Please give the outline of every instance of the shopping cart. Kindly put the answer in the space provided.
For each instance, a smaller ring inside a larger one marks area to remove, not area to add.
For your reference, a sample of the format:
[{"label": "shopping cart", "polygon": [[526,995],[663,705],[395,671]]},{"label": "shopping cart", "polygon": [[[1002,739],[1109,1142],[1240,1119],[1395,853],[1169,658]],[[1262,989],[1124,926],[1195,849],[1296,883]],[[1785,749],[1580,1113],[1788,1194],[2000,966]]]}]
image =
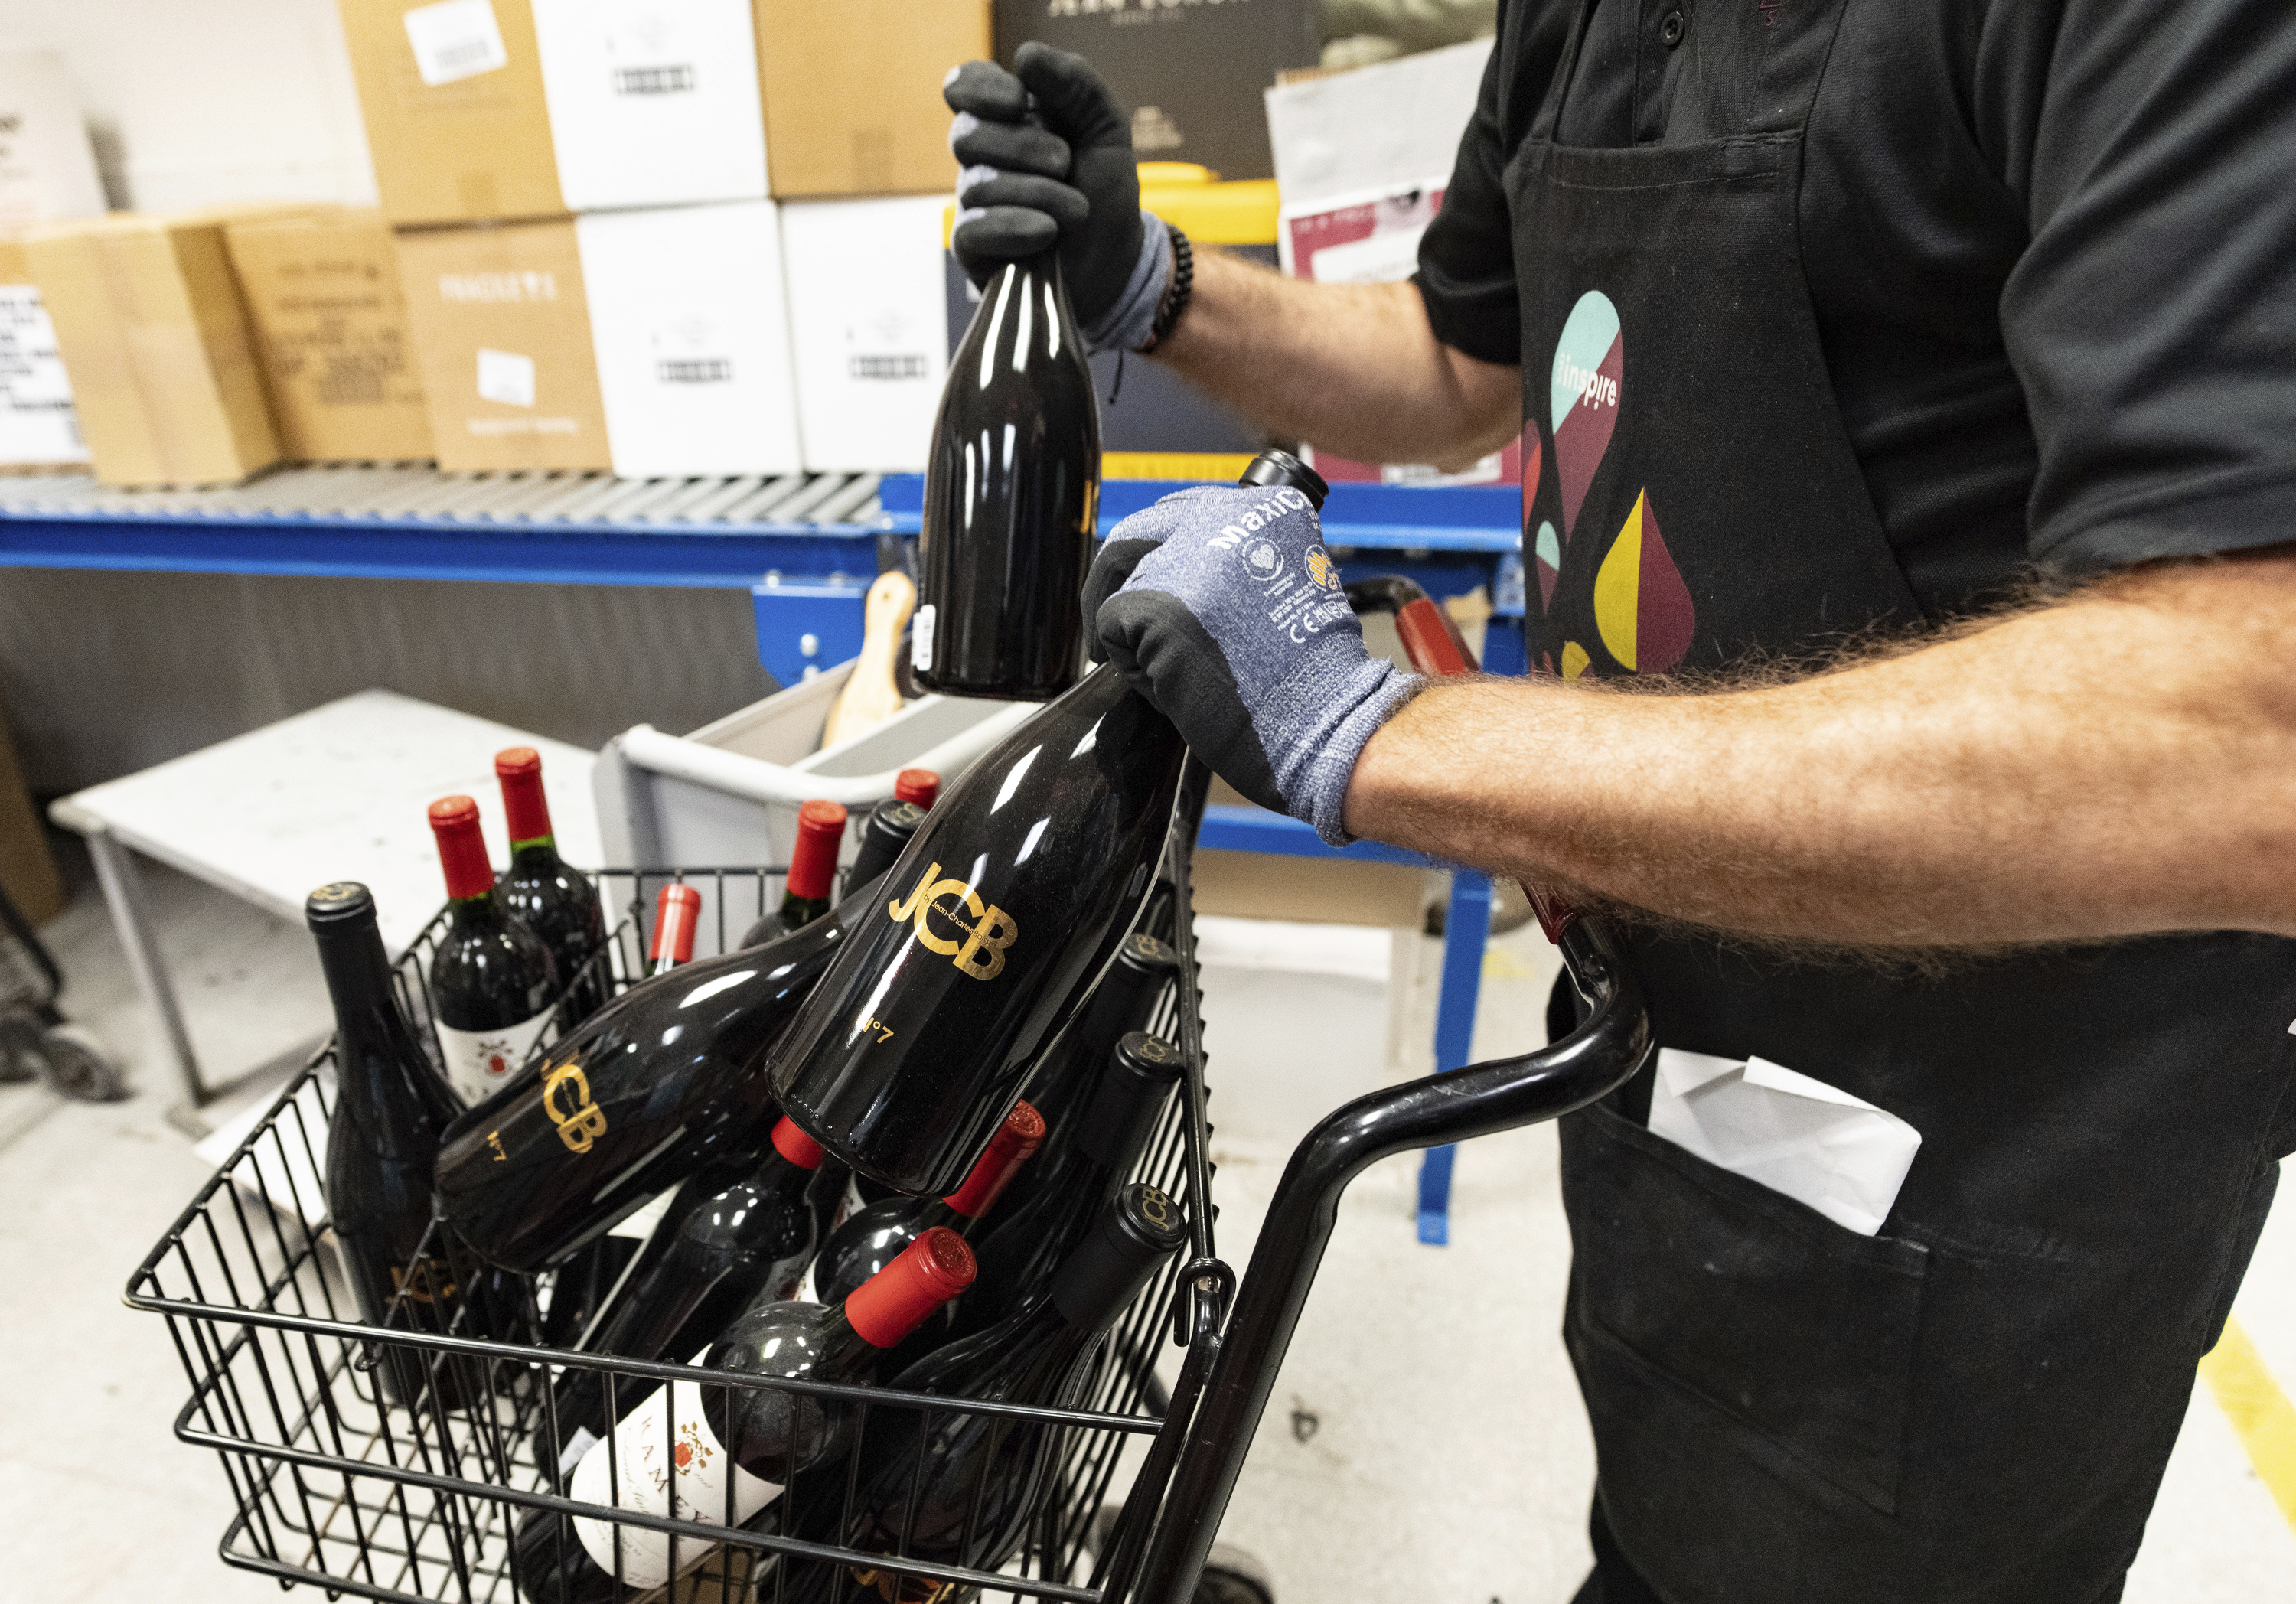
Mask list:
[{"label": "shopping cart", "polygon": [[0,1084],[39,1078],[65,1097],[93,1102],[112,1101],[127,1095],[120,1071],[91,1034],[68,1022],[56,1007],[64,979],[53,958],[5,890],[0,887]]},{"label": "shopping cart", "polygon": [[[1550,1119],[1598,1098],[1646,1061],[1652,1049],[1640,994],[1622,949],[1600,921],[1544,910],[1587,1011],[1575,1033],[1542,1051],[1380,1091],[1334,1111],[1296,1150],[1241,1279],[1216,1253],[1202,1039],[1189,888],[1191,853],[1210,775],[1192,758],[1144,928],[1170,940],[1181,962],[1150,1026],[1184,1052],[1181,1085],[1133,1174],[1177,1199],[1188,1220],[1189,1243],[1128,1309],[1095,1354],[1086,1385],[1049,1406],[1002,1405],[607,1358],[544,1342],[562,1324],[573,1265],[459,1302],[444,1329],[426,1329],[411,1305],[385,1330],[357,1322],[326,1243],[322,1128],[333,1100],[328,1052],[316,1056],[135,1271],[126,1301],[165,1318],[193,1387],[176,1435],[217,1453],[237,1506],[219,1548],[227,1564],[340,1594],[386,1600],[515,1603],[510,1543],[521,1521],[595,1519],[616,1534],[667,1533],[676,1560],[706,1557],[667,1588],[622,1587],[618,1598],[676,1604],[805,1604],[829,1596],[940,1604],[984,1593],[1089,1604],[1188,1604],[1350,1180],[1384,1156]],[[836,1466],[798,1474],[763,1518],[735,1527],[733,1507],[651,1516],[571,1498],[545,1444],[558,1441],[551,1379],[569,1369],[600,1372],[616,1419],[660,1384],[791,1394],[850,1420],[858,1445]],[[890,1547],[840,1547],[870,1434],[906,1428],[928,1441],[936,1418],[1043,1444],[1024,1531],[996,1572],[958,1563],[988,1518],[977,1494],[954,1536],[917,1508],[922,1459]],[[699,885],[721,950],[742,908],[767,905],[774,871],[605,872],[600,889],[623,914],[597,959],[619,987],[641,972],[644,915],[665,879]],[[445,916],[416,939],[397,970],[402,1002],[426,1032],[431,1016],[423,977]],[[414,1365],[412,1406],[377,1390],[379,1368]],[[1472,665],[1453,635],[1454,658],[1413,647],[1431,671]],[[511,1280],[454,1259],[461,1285]],[[1157,1372],[1168,1340],[1179,1353],[1168,1387]],[[1401,607],[1425,598],[1397,592],[1358,602]],[[496,1329],[471,1329],[482,1305]]]}]

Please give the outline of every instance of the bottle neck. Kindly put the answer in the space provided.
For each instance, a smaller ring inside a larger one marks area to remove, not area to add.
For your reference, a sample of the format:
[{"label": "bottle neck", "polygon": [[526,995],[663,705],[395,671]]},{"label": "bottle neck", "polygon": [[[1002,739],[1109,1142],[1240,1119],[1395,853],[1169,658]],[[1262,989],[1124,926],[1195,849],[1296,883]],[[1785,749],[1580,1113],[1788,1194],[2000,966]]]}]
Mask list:
[{"label": "bottle neck", "polygon": [[856,1330],[840,1305],[823,1308],[816,1332],[816,1351],[818,1354],[812,1374],[818,1379],[835,1379],[853,1375],[873,1362],[885,1351],[865,1340]]},{"label": "bottle neck", "polygon": [[546,832],[535,837],[514,840],[512,844],[512,855],[513,862],[522,866],[555,867],[560,860],[554,836]]},{"label": "bottle neck", "polygon": [[1149,1125],[1170,1090],[1168,1084],[1142,1084],[1115,1069],[1105,1075],[1078,1123],[1073,1150],[1106,1171],[1113,1172],[1129,1166],[1147,1138]]},{"label": "bottle neck", "polygon": [[538,763],[525,772],[504,773],[497,771],[505,813],[505,821],[514,852],[537,843],[554,850],[554,831]]}]

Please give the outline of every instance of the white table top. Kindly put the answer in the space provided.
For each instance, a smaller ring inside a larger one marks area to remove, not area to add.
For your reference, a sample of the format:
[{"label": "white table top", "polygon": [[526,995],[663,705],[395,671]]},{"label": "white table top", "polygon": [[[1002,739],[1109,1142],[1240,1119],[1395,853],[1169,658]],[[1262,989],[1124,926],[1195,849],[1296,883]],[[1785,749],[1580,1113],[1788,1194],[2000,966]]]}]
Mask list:
[{"label": "white table top", "polygon": [[356,879],[373,890],[386,946],[395,954],[404,950],[444,903],[443,881],[425,810],[431,801],[460,791],[476,798],[490,853],[498,866],[506,862],[509,842],[492,758],[505,746],[532,745],[543,757],[545,789],[560,850],[574,865],[598,867],[602,854],[590,782],[594,753],[386,691],[372,689],[60,800],[51,811],[60,825],[82,831],[106,826],[127,846],[299,924],[308,892],[330,880]]}]

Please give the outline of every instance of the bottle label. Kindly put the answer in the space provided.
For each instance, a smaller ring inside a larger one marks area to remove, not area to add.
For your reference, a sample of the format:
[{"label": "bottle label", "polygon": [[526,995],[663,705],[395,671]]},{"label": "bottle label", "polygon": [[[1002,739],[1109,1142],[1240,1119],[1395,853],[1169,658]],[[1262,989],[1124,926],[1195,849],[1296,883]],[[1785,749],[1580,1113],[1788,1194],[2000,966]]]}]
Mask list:
[{"label": "bottle label", "polygon": [[933,666],[935,629],[937,619],[937,605],[927,602],[916,609],[912,618],[911,665],[914,672],[929,672]]},{"label": "bottle label", "polygon": [[[737,1465],[706,1422],[701,1387],[676,1382],[652,1395],[583,1457],[570,1478],[570,1495],[577,1501],[712,1526],[727,1525],[730,1477],[731,1524],[739,1525],[774,1502],[783,1485],[752,1476]],[[601,1569],[614,1575],[619,1545],[620,1582],[636,1589],[659,1587],[706,1558],[713,1546],[691,1538],[679,1542],[669,1534],[578,1516],[571,1523],[586,1551]]]},{"label": "bottle label", "polygon": [[521,1067],[553,1013],[546,1008],[526,1021],[492,1031],[463,1031],[434,1021],[448,1083],[467,1104],[474,1105],[495,1093]]},{"label": "bottle label", "polygon": [[818,1304],[822,1301],[817,1288],[813,1263],[808,1263],[794,1290],[790,1297],[791,1301]]},{"label": "bottle label", "polygon": [[837,1206],[829,1229],[832,1233],[867,1204],[859,1189],[857,1175],[849,1173],[845,1186]]}]

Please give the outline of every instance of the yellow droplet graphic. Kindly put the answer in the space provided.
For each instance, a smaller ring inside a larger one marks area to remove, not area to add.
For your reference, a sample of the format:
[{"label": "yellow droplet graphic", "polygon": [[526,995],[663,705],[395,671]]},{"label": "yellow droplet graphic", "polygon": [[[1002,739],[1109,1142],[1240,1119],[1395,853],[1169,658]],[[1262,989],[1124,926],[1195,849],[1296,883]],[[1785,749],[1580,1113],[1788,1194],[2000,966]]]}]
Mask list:
[{"label": "yellow droplet graphic", "polygon": [[1561,675],[1567,680],[1575,680],[1582,675],[1589,665],[1589,653],[1576,642],[1567,642],[1561,658]]},{"label": "yellow droplet graphic", "polygon": [[1600,637],[1611,656],[1630,673],[1636,668],[1637,622],[1641,570],[1642,533],[1647,495],[1640,494],[1598,570],[1594,587],[1594,607]]}]

